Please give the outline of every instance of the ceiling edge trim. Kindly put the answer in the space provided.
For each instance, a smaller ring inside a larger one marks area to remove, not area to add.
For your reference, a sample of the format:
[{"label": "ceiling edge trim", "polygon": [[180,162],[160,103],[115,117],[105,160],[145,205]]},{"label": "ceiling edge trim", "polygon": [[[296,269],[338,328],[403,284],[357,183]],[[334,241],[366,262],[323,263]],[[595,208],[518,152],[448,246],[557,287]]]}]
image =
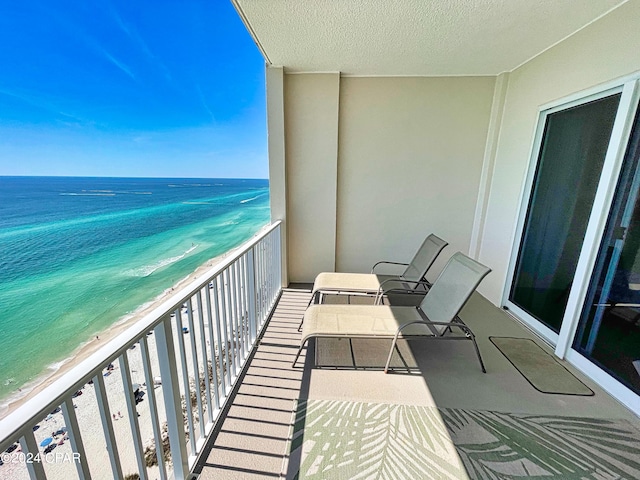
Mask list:
[{"label": "ceiling edge trim", "polygon": [[573,36],[582,30],[588,27],[592,24],[598,21],[620,7],[629,2],[629,0],[625,0],[616,6],[611,8],[605,12],[594,19],[590,21],[575,31],[567,35],[553,44],[544,49],[530,58],[521,63],[508,72],[511,73],[525,65],[544,53]]},{"label": "ceiling edge trim", "polygon": [[254,30],[251,26],[242,8],[238,2],[238,0],[231,0],[231,2],[244,25],[247,30],[254,41],[260,52],[268,65],[272,67],[272,63],[263,46],[257,36]]},{"label": "ceiling edge trim", "polygon": [[462,78],[467,77],[495,77],[500,74],[459,74],[425,75],[412,74],[396,75],[372,74],[341,74],[341,77],[350,78],[445,78],[458,77]]},{"label": "ceiling edge trim", "polygon": [[342,76],[340,71],[287,71],[285,66],[285,74],[290,75],[296,75],[315,74],[339,74]]}]

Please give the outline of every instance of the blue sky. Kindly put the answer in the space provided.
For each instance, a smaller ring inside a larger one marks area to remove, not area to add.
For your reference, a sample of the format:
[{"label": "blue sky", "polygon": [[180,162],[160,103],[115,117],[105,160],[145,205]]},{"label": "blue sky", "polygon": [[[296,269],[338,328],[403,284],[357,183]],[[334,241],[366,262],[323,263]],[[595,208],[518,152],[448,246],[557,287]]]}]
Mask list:
[{"label": "blue sky", "polygon": [[9,1],[0,0],[0,175],[41,175],[268,178],[264,76],[264,61],[229,0],[178,1],[166,0]]}]

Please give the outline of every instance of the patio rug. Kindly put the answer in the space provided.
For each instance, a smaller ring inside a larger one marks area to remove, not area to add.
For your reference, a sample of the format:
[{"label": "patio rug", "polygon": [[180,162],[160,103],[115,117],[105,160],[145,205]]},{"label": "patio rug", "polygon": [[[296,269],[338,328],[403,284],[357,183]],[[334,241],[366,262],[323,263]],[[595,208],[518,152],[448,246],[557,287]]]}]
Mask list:
[{"label": "patio rug", "polygon": [[519,479],[527,477],[574,480],[640,479],[640,433],[628,421],[493,412],[418,406],[320,400],[299,401],[295,414],[295,422],[290,439],[290,455],[284,469],[287,479],[373,479],[406,480],[429,479]]},{"label": "patio rug", "polygon": [[491,341],[535,389],[543,393],[585,396],[591,396],[595,393],[578,379],[563,366],[531,339],[504,337],[489,337]]}]

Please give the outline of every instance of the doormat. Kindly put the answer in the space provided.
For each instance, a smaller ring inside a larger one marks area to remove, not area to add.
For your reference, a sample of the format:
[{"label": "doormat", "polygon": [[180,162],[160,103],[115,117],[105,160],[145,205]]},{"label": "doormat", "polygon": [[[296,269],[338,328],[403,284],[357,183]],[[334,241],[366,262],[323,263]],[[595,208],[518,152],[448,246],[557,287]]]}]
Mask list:
[{"label": "doormat", "polygon": [[491,341],[535,389],[543,393],[584,396],[591,396],[595,393],[531,339],[504,337],[489,337]]}]

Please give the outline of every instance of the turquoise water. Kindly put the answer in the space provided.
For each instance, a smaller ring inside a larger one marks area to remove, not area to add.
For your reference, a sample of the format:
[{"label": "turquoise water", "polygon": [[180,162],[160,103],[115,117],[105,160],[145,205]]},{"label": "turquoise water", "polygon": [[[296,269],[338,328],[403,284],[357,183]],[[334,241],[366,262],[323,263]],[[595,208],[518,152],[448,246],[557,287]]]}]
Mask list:
[{"label": "turquoise water", "polygon": [[0,177],[0,354],[0,399],[8,397],[20,387],[33,381],[67,357],[80,345],[178,282],[208,260],[242,243],[270,221],[268,180],[190,179],[115,179],[93,178]]}]

